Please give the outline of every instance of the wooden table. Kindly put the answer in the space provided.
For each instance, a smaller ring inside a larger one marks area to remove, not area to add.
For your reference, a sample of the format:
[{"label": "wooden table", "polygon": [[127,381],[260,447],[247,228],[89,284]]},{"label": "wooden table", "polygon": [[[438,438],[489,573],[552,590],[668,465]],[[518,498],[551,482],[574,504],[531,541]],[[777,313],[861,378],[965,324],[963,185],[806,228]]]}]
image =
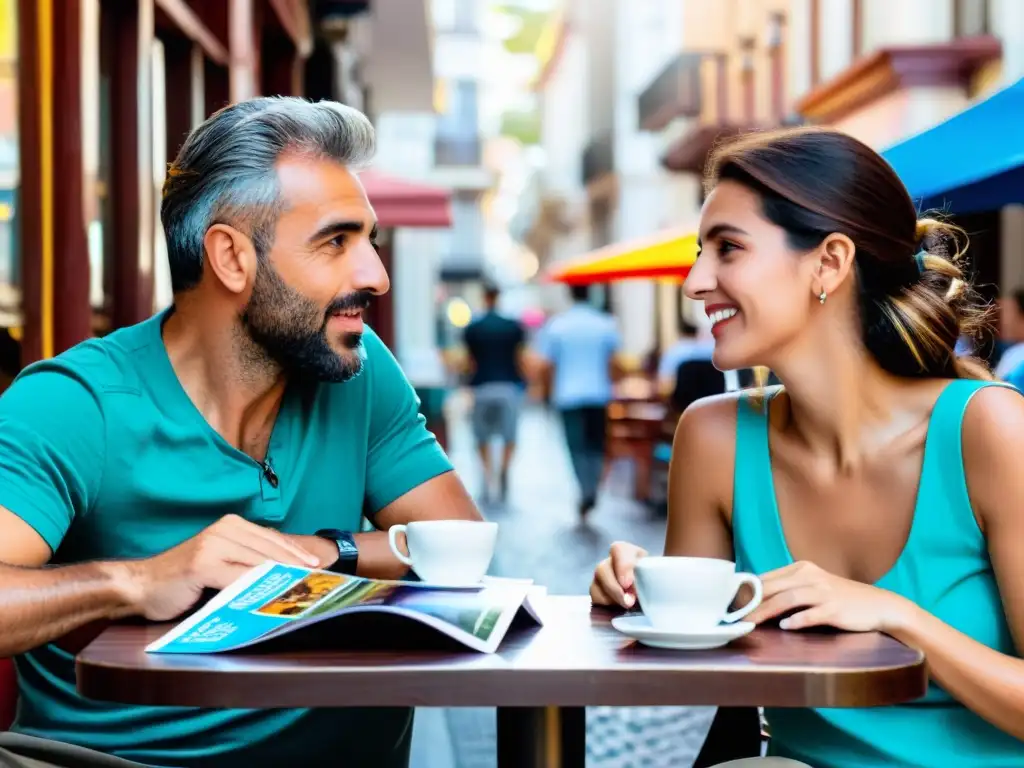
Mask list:
[{"label": "wooden table", "polygon": [[521,768],[557,765],[567,768],[584,766],[584,706],[676,705],[861,707],[905,702],[923,695],[928,680],[922,654],[880,634],[798,633],[762,628],[724,648],[708,651],[677,652],[651,649],[633,643],[610,627],[611,612],[590,606],[589,597],[550,597],[541,604],[546,626],[511,632],[496,655],[456,651],[403,652],[372,650],[297,651],[286,654],[146,655],[144,646],[164,632],[168,626],[115,626],[106,630],[77,657],[78,690],[88,698],[144,705],[173,705],[232,708],[331,707],[350,705],[436,707],[484,706],[497,708],[499,765]]}]

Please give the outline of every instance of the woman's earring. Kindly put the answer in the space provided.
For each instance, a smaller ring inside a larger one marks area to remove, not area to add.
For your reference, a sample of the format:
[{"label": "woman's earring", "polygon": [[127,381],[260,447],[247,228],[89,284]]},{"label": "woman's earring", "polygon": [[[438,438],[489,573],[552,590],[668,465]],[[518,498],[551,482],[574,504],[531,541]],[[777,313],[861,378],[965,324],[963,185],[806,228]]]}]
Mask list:
[{"label": "woman's earring", "polygon": [[822,290],[818,297],[820,304],[824,304],[826,301],[827,295],[824,289],[822,289]]}]

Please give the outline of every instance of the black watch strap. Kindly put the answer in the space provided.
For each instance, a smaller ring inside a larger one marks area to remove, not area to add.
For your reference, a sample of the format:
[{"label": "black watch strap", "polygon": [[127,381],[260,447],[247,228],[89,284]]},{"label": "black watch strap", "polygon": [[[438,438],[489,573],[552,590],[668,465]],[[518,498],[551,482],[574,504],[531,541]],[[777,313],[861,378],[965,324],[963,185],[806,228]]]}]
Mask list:
[{"label": "black watch strap", "polygon": [[348,575],[356,575],[358,560],[358,548],[354,540],[352,533],[338,529],[321,529],[316,532],[316,536],[333,541],[338,549],[338,559],[325,569],[333,572]]}]

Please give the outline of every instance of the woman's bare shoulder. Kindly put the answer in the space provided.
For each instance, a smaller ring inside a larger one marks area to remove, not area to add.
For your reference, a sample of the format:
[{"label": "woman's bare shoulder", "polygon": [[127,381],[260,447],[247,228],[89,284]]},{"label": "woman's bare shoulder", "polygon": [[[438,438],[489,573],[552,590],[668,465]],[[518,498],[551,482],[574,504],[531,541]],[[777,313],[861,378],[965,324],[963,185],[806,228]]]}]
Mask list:
[{"label": "woman's bare shoulder", "polygon": [[724,445],[734,446],[738,417],[738,408],[747,406],[742,402],[749,393],[735,391],[699,399],[690,405],[682,414],[676,427],[676,442],[696,446],[705,446],[704,450],[714,450]]},{"label": "woman's bare shoulder", "polygon": [[698,400],[686,409],[678,422],[673,445],[670,488],[670,506],[692,521],[700,517],[703,512],[714,513],[727,527],[731,520],[737,425],[739,409],[749,407],[741,392],[731,392]]},{"label": "woman's bare shoulder", "polygon": [[726,469],[730,479],[730,487],[735,449],[738,412],[739,407],[748,407],[741,392],[730,392],[697,400],[684,411],[677,424],[673,446],[673,460],[682,459],[689,465],[688,474],[698,468],[702,476],[710,478],[711,474],[717,475]]}]

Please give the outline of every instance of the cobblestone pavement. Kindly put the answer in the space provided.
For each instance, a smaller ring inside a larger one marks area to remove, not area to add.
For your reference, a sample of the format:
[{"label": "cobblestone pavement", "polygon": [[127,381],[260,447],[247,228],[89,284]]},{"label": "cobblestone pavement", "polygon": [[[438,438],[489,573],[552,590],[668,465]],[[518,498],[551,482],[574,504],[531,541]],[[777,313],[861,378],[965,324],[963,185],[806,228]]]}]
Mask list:
[{"label": "cobblestone pavement", "polygon": [[[665,523],[651,519],[645,509],[628,499],[631,478],[628,464],[616,465],[608,477],[597,507],[582,526],[576,512],[577,492],[558,419],[538,405],[525,408],[519,430],[517,455],[511,470],[509,500],[503,505],[481,505],[486,517],[501,523],[493,574],[529,578],[547,586],[551,594],[586,594],[594,566],[615,539],[628,539],[654,552],[662,549]],[[594,707],[587,710],[587,768],[660,768],[664,766],[690,766],[702,743],[715,710],[704,707],[626,708]],[[496,765],[494,709],[461,708],[418,710],[414,735],[412,768],[492,768]],[[449,454],[470,490],[479,495],[481,486],[479,464],[468,427],[465,397],[456,394],[450,403]]]}]

